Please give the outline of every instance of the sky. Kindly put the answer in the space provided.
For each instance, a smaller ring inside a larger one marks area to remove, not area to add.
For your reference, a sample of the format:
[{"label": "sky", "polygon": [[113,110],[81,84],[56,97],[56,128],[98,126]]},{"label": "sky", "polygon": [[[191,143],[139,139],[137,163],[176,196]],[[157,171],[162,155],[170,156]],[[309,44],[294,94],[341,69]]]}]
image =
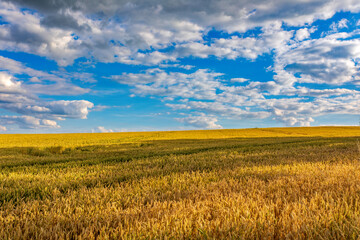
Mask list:
[{"label": "sky", "polygon": [[301,126],[346,125],[359,125],[360,105],[360,0],[252,0],[134,0],[130,1],[116,0],[0,0],[0,133],[118,132],[123,131],[140,131]]}]

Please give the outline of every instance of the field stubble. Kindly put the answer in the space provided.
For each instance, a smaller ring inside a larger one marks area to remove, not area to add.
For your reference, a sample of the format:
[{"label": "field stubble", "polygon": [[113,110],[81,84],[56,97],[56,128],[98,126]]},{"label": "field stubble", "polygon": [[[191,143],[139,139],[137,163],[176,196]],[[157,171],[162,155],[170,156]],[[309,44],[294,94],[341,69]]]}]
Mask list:
[{"label": "field stubble", "polygon": [[0,164],[0,239],[183,239],[310,239],[357,239],[360,234],[360,165],[358,143],[360,128],[290,128],[212,131],[138,133],[67,135],[27,135],[22,138],[17,135],[0,135]]}]

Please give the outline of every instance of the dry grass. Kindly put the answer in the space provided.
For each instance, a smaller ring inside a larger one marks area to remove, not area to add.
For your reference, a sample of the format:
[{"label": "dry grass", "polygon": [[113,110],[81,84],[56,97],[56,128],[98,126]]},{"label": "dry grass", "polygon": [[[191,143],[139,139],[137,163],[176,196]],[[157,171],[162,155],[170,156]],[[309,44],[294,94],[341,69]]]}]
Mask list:
[{"label": "dry grass", "polygon": [[1,141],[6,142],[6,136],[10,139],[0,150],[0,239],[285,239],[357,239],[360,234],[360,166],[357,137],[360,133],[360,128],[295,128],[178,132],[54,135],[27,135],[21,138],[17,135],[1,135]]}]

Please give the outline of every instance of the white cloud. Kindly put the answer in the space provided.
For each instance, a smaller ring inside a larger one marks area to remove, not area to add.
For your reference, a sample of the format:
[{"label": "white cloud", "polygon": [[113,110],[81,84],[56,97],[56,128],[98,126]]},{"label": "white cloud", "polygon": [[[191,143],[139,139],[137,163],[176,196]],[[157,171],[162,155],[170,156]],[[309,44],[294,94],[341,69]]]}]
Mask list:
[{"label": "white cloud", "polygon": [[[360,50],[359,31],[348,32],[339,30],[349,27],[347,18],[333,23],[326,36],[319,39],[309,39],[316,28],[310,26],[316,19],[327,19],[340,11],[360,12],[360,4],[358,0],[333,1],[329,0],[305,1],[300,0],[238,1],[223,2],[214,0],[186,1],[167,1],[159,0],[126,2],[109,0],[100,1],[34,1],[13,0],[0,2],[0,13],[3,23],[0,27],[0,50],[26,52],[55,60],[61,66],[71,65],[77,59],[83,57],[91,61],[108,63],[115,62],[140,65],[158,65],[170,71],[154,68],[138,73],[128,73],[112,76],[113,80],[132,87],[132,96],[155,96],[173,109],[195,115],[177,121],[201,128],[219,128],[215,115],[237,119],[270,117],[289,125],[309,125],[315,116],[333,113],[358,113],[359,92],[346,86],[360,84],[359,64]],[[39,99],[38,95],[75,95],[87,93],[91,90],[73,84],[74,79],[89,83],[97,83],[92,75],[87,73],[72,74],[62,70],[48,73],[30,68],[14,60],[0,57],[0,103],[0,107],[22,116],[3,116],[1,124],[16,124],[21,127],[57,127],[57,121],[67,118],[86,118],[93,104],[85,100],[71,101],[47,101]],[[189,57],[227,59],[244,58],[253,61],[266,53],[274,57],[274,78],[255,81],[235,77],[226,83],[227,76],[207,69],[199,69],[191,73],[171,72],[171,67],[175,67],[190,70],[192,66],[182,65],[179,59]],[[212,29],[221,33],[220,37],[208,39],[207,35]],[[311,89],[307,83],[323,85],[320,89]],[[256,28],[259,33],[253,34],[246,31]],[[284,30],[284,26],[290,27],[296,30]],[[107,129],[98,126],[98,131]],[[243,83],[233,85],[234,81]],[[27,79],[20,75],[27,75]]]},{"label": "white cloud", "polygon": [[16,113],[24,115],[33,116],[40,119],[44,119],[63,120],[67,118],[86,119],[90,109],[94,106],[91,102],[83,100],[63,101],[65,100],[57,101],[43,101],[39,99],[35,100],[24,97],[16,97],[15,99],[10,95],[0,94],[0,108]]},{"label": "white cloud", "polygon": [[251,112],[247,110],[241,109],[240,107],[236,107],[219,102],[213,102],[189,101],[191,102],[187,102],[184,104],[168,104],[166,105],[174,109],[189,109],[208,113],[209,114],[215,115],[219,115],[232,118],[241,119],[246,119],[257,118],[259,119],[268,117],[270,115],[268,112],[262,111],[255,111]]},{"label": "white cloud", "polygon": [[337,32],[341,29],[346,28],[348,28],[348,22],[349,22],[348,20],[344,18],[344,19],[339,20],[338,22],[333,22],[330,26],[330,30],[331,28],[332,32]]},{"label": "white cloud", "polygon": [[115,75],[111,77],[114,80],[126,85],[134,86],[133,92],[139,96],[153,95],[174,98],[178,97],[183,98],[210,99],[216,97],[216,90],[220,85],[218,78],[223,74],[212,72],[206,69],[200,69],[193,73],[189,74],[178,72],[172,72],[168,73],[160,69],[150,69],[142,73],[135,74],[131,73],[125,73],[121,75]]},{"label": "white cloud", "polygon": [[275,117],[276,120],[281,120],[279,121],[283,122],[288,126],[293,126],[297,124],[300,126],[306,126],[306,127],[311,125],[311,122],[314,122],[314,119],[310,117],[305,118],[293,117]]},{"label": "white cloud", "polygon": [[317,97],[330,97],[342,95],[349,95],[349,94],[353,95],[360,94],[360,91],[343,88],[327,89],[312,89],[305,87],[299,87],[297,88],[290,89],[283,91],[288,95],[306,96]]},{"label": "white cloud", "polygon": [[299,41],[301,41],[310,37],[310,33],[308,29],[309,28],[302,28],[298,30],[297,30],[295,35],[295,39]]},{"label": "white cloud", "polygon": [[18,127],[26,129],[41,128],[58,128],[61,126],[58,126],[56,122],[51,120],[46,119],[42,119],[36,118],[32,116],[9,116],[5,115],[7,116],[0,116],[0,123],[3,125],[18,125]]},{"label": "white cloud", "polygon": [[[83,88],[75,85],[70,81],[73,80],[88,81],[93,82],[91,74],[85,73],[78,73],[72,74],[65,72],[48,73],[30,68],[19,62],[12,59],[0,56],[0,70],[7,71],[2,73],[2,79],[6,74],[12,78],[17,75],[26,75],[30,77],[30,80],[27,82],[18,82],[15,84],[21,85],[23,89],[35,94],[56,95],[79,95],[90,92],[90,89]],[[50,88],[52,91],[48,92]],[[1,80],[5,82],[5,79]]]},{"label": "white cloud", "polygon": [[[93,103],[83,100],[77,100],[67,101],[63,100],[57,101],[46,101],[39,98],[36,96],[37,91],[30,91],[31,88],[22,82],[18,80],[8,72],[0,72],[0,108],[15,113],[20,114],[20,116],[0,116],[0,123],[3,125],[16,125],[22,128],[35,128],[39,127],[46,128],[58,128],[59,126],[56,121],[63,120],[67,118],[72,118],[85,119],[89,113],[89,109],[93,108]],[[9,61],[8,69],[14,72],[17,72],[16,67],[17,62],[13,61]],[[24,67],[24,71],[29,72],[33,70],[25,68]],[[48,93],[52,86],[51,84],[46,90]],[[42,85],[45,89],[47,85]]]},{"label": "white cloud", "polygon": [[113,130],[111,129],[106,129],[106,128],[102,126],[99,126],[97,127],[93,129],[92,128],[92,133],[106,133],[113,132]]},{"label": "white cloud", "polygon": [[218,121],[216,117],[209,116],[203,115],[199,115],[201,116],[191,116],[184,118],[176,118],[176,120],[187,125],[192,126],[196,128],[205,129],[222,129],[222,126],[215,123]]},{"label": "white cloud", "polygon": [[224,38],[215,39],[209,46],[205,43],[193,42],[177,45],[174,54],[178,58],[193,56],[201,58],[206,58],[210,56],[215,56],[219,58],[236,59],[240,57],[253,60],[259,56],[270,52],[275,49],[277,51],[281,52],[288,48],[286,44],[293,36],[293,31],[287,31],[281,30],[281,24],[275,24],[267,27],[268,28],[263,28],[263,33],[256,37],[250,37],[242,38],[235,36],[226,39]]},{"label": "white cloud", "polygon": [[[175,111],[186,113],[192,112],[201,113],[207,116],[221,116],[225,118],[238,119],[262,119],[270,117],[291,126],[296,125],[303,126],[307,126],[313,121],[313,117],[334,113],[343,114],[356,114],[360,111],[355,107],[359,102],[360,91],[344,88],[313,89],[301,86],[294,86],[294,84],[299,82],[299,79],[287,71],[278,69],[278,75],[275,81],[260,82],[246,81],[244,86],[233,86],[227,85],[235,80],[225,81],[222,73],[210,73],[206,70],[200,70],[189,74],[174,72],[167,73],[159,69],[150,69],[145,72],[137,74],[125,74],[112,77],[117,81],[134,87],[133,91],[143,96],[156,96],[167,103],[164,104]],[[179,122],[188,124],[192,121],[194,126],[199,118],[187,118]]]},{"label": "white cloud", "polygon": [[[227,3],[213,0],[189,1],[172,2],[160,0],[127,2],[121,1],[106,0],[101,2],[95,1],[76,1],[48,2],[13,0],[0,2],[0,14],[5,23],[0,28],[0,49],[14,51],[22,51],[44,56],[57,61],[59,65],[67,65],[72,64],[74,60],[81,57],[92,58],[102,62],[118,62],[130,64],[143,64],[147,65],[164,63],[189,54],[200,57],[206,57],[211,55],[233,59],[239,57],[254,59],[259,55],[273,49],[279,49],[290,33],[278,30],[269,30],[284,23],[289,26],[301,26],[319,19],[328,19],[339,11],[359,12],[360,4],[357,0],[348,0],[340,2],[327,0],[311,1],[296,0],[292,1],[281,0],[259,1],[231,1]],[[241,39],[234,37],[230,39],[220,39],[209,47],[202,43],[203,37],[211,29],[232,33],[237,32],[245,32],[256,27],[262,28],[264,35],[273,31],[273,33],[263,36],[263,40],[258,41],[252,37]],[[173,46],[178,50],[175,56],[170,53],[158,51]],[[298,33],[297,40],[305,39],[304,31]],[[337,23],[338,28],[347,26],[344,20]],[[188,49],[182,55],[180,50]],[[146,53],[138,50],[148,50]],[[33,11],[23,9],[35,9]]]},{"label": "white cloud", "polygon": [[359,39],[347,40],[338,39],[339,36],[328,35],[327,37],[318,39],[303,41],[303,42],[276,56],[275,63],[275,71],[277,75],[275,79],[282,82],[306,82],[311,83],[334,84],[340,85],[349,82],[353,82],[359,80],[359,71],[358,60],[360,56],[360,43]]},{"label": "white cloud", "polygon": [[312,101],[307,100],[303,98],[277,99],[271,99],[266,101],[269,110],[274,118],[279,121],[283,122],[288,125],[292,126],[295,124],[302,126],[308,125],[313,121],[313,117],[321,116],[328,114],[360,114],[360,109],[357,107],[360,103],[360,99],[358,94],[344,94],[346,95],[325,97],[321,96],[316,98]]},{"label": "white cloud", "polygon": [[88,101],[82,100],[77,100],[69,101],[62,100],[58,101],[53,101],[46,104],[46,106],[50,109],[52,114],[61,117],[69,118],[86,119],[90,109],[94,107],[94,104]]},{"label": "white cloud", "polygon": [[241,83],[249,81],[249,79],[243,78],[233,78],[229,80],[233,82],[237,82]]},{"label": "white cloud", "polygon": [[49,57],[53,59],[56,59],[59,65],[67,65],[73,62],[73,60],[81,56],[80,52],[78,50],[80,45],[80,41],[75,41],[71,35],[71,31],[57,28],[57,29],[43,27],[41,23],[41,18],[39,14],[28,11],[22,11],[13,4],[9,3],[0,2],[0,14],[3,20],[9,23],[1,25],[0,29],[0,45],[3,50],[23,51]]},{"label": "white cloud", "polygon": [[348,22],[350,22],[346,19],[342,19],[337,23],[337,27],[340,28],[348,28]]},{"label": "white cloud", "polygon": [[0,93],[19,93],[24,91],[21,88],[21,83],[19,82],[17,82],[12,79],[13,77],[9,74],[5,72],[0,72]]}]

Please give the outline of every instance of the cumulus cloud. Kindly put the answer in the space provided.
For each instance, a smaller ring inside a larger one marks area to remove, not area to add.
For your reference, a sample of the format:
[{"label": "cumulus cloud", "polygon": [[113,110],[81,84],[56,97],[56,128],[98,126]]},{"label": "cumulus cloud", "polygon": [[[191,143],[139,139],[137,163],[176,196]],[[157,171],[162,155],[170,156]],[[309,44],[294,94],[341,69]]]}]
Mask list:
[{"label": "cumulus cloud", "polygon": [[189,101],[191,102],[187,102],[184,104],[168,104],[166,105],[174,109],[190,109],[205,112],[214,115],[218,115],[235,118],[240,119],[244,119],[259,118],[259,119],[268,117],[270,113],[263,111],[256,111],[251,112],[248,110],[241,109],[240,107],[234,107],[234,106],[219,102],[215,102]]},{"label": "cumulus cloud", "polygon": [[[85,119],[89,113],[89,109],[93,108],[93,103],[83,100],[77,100],[67,101],[63,100],[57,101],[47,101],[40,99],[37,95],[38,91],[32,91],[32,88],[12,75],[11,73],[32,74],[41,78],[48,75],[47,74],[28,68],[21,69],[21,64],[13,60],[9,59],[9,63],[6,67],[7,71],[0,71],[0,108],[21,115],[11,116],[0,116],[0,125],[16,125],[21,128],[58,128],[59,126],[56,121],[62,120],[69,118]],[[53,91],[58,89],[53,89],[51,85],[41,84],[46,90],[49,95],[49,88]],[[5,58],[0,58],[0,67],[2,67],[1,62]],[[48,74],[52,77],[56,78],[58,77]]]},{"label": "cumulus cloud", "polygon": [[176,120],[186,125],[191,126],[196,128],[205,129],[220,129],[224,128],[220,125],[215,123],[218,121],[216,117],[209,116],[203,115],[199,115],[201,116],[191,116],[183,118],[176,118]]},{"label": "cumulus cloud", "polygon": [[[74,60],[81,57],[94,58],[102,62],[120,62],[130,64],[158,64],[165,61],[174,61],[178,57],[183,57],[182,52],[201,57],[212,55],[229,58],[242,57],[253,59],[258,55],[270,49],[279,47],[276,39],[282,39],[287,37],[284,30],[274,34],[273,39],[258,43],[253,38],[241,39],[219,39],[211,49],[202,44],[203,36],[212,28],[229,33],[242,32],[258,27],[263,29],[265,36],[268,29],[285,23],[290,26],[300,26],[304,24],[310,24],[318,19],[327,19],[339,11],[350,11],[355,12],[360,10],[360,3],[356,0],[347,0],[342,3],[328,0],[310,1],[295,0],[290,2],[283,0],[259,1],[232,1],[225,4],[220,1],[188,1],[172,2],[160,0],[127,2],[110,0],[102,1],[34,1],[14,0],[10,1],[2,1],[0,14],[5,23],[0,27],[0,49],[29,52],[56,60],[60,66],[72,64]],[[175,56],[158,51],[175,45],[178,50]],[[336,24],[338,28],[347,25],[343,20]],[[303,34],[299,31],[298,38],[307,37]],[[23,6],[30,9],[36,11],[24,10]],[[230,48],[226,48],[227,44],[234,45]],[[270,42],[275,45],[269,47]],[[145,54],[142,50],[148,50]]]},{"label": "cumulus cloud", "polygon": [[[357,39],[344,40],[335,35],[330,35],[324,38],[308,40],[301,43],[277,56],[276,61],[275,72],[277,72],[275,79],[280,80],[283,74],[289,74],[293,76],[284,76],[284,79],[291,79],[295,81],[311,83],[317,83],[334,84],[339,85],[348,82],[358,81],[359,77],[359,71],[358,60],[360,56],[360,41]],[[351,36],[351,34],[346,35]]]},{"label": "cumulus cloud", "polygon": [[333,32],[337,32],[341,29],[346,28],[348,28],[348,22],[349,22],[348,20],[344,18],[337,22],[333,22],[330,26],[330,28]]},{"label": "cumulus cloud", "polygon": [[72,74],[65,72],[60,72],[50,73],[37,70],[30,68],[26,66],[20,62],[12,59],[0,56],[0,70],[4,71],[2,75],[6,74],[13,78],[17,75],[26,75],[31,79],[27,82],[23,81],[22,83],[18,82],[16,83],[22,85],[23,90],[27,90],[32,93],[37,94],[42,94],[49,95],[49,89],[52,89],[50,95],[79,95],[90,92],[90,89],[80,87],[72,83],[72,80],[88,81],[92,82],[94,81],[91,76],[91,74],[85,73],[78,73]]},{"label": "cumulus cloud", "polygon": [[295,124],[302,126],[306,126],[313,122],[313,117],[321,116],[328,114],[360,114],[360,109],[357,107],[360,103],[358,94],[343,94],[345,95],[325,97],[323,96],[318,97],[311,101],[305,98],[279,99],[272,99],[267,101],[268,108],[272,115],[274,119],[285,123],[288,125],[292,126]]},{"label": "cumulus cloud", "polygon": [[60,127],[55,121],[46,119],[41,119],[31,116],[9,116],[5,115],[7,116],[0,116],[0,123],[3,125],[16,125],[21,128],[25,129],[44,128],[58,128]]},{"label": "cumulus cloud", "polygon": [[[197,124],[199,120],[202,124],[202,128],[208,128],[201,119],[206,119],[213,123],[209,118],[203,116],[221,116],[225,118],[240,119],[258,119],[271,118],[290,126],[308,126],[314,121],[313,117],[329,114],[356,114],[360,113],[356,106],[359,104],[359,91],[345,88],[313,89],[302,86],[293,86],[299,80],[294,76],[295,80],[286,85],[281,83],[280,78],[275,79],[278,81],[258,82],[246,80],[244,86],[234,86],[228,85],[229,83],[222,80],[223,75],[219,73],[211,73],[211,75],[200,75],[204,77],[199,79],[198,71],[190,74],[172,72],[168,73],[158,69],[150,69],[143,73],[135,74],[125,74],[118,76],[112,76],[115,80],[134,87],[134,91],[140,93],[144,96],[156,96],[166,102],[165,105],[178,112],[190,113],[188,112],[202,113],[201,117],[192,117],[176,119],[185,124],[191,124],[200,128]],[[189,96],[181,93],[186,92],[194,92],[195,89],[203,93],[199,95],[193,93]],[[192,85],[189,83],[197,81],[202,78],[203,84],[197,85]],[[166,91],[168,84],[173,87],[172,91]],[[206,69],[200,73],[208,73]],[[198,85],[205,88],[199,90]],[[243,78],[239,80],[243,83]]]},{"label": "cumulus cloud", "polygon": [[111,76],[112,79],[120,83],[132,86],[134,87],[133,92],[141,96],[152,95],[174,98],[178,97],[183,98],[210,99],[216,97],[216,90],[220,85],[218,78],[224,74],[212,72],[206,69],[200,69],[190,74],[187,74],[179,72],[172,72],[168,73],[161,69],[150,69],[142,73],[125,73],[121,75],[115,75]]},{"label": "cumulus cloud", "polygon": [[298,30],[297,30],[295,35],[295,39],[299,41],[301,41],[310,37],[310,33],[308,28],[302,28]]},{"label": "cumulus cloud", "polygon": [[81,56],[76,49],[79,45],[80,42],[75,41],[71,35],[71,32],[67,30],[59,28],[55,29],[51,28],[47,28],[41,24],[40,14],[27,11],[23,11],[11,3],[0,2],[0,14],[3,20],[8,23],[0,26],[0,45],[3,50],[11,50],[27,52],[52,58],[57,60],[60,65],[66,65],[70,63],[75,59]]},{"label": "cumulus cloud", "polygon": [[9,74],[5,72],[0,72],[0,92],[3,93],[19,93],[24,91],[21,88],[21,83],[19,82],[17,82],[12,79],[13,77]]},{"label": "cumulus cloud", "polygon": [[[3,0],[0,4],[0,14],[2,21],[0,28],[0,50],[31,53],[56,61],[59,66],[70,66],[75,60],[108,63],[119,63],[152,66],[146,70],[132,73],[128,72],[111,76],[113,80],[130,87],[132,96],[155,97],[172,109],[189,115],[184,118],[177,118],[179,122],[199,128],[219,128],[216,116],[239,119],[256,118],[271,118],[289,125],[307,126],[314,121],[313,117],[335,113],[358,114],[359,94],[355,87],[360,84],[359,66],[360,52],[359,30],[349,30],[350,20],[344,19],[332,23],[328,32],[323,33],[320,38],[312,39],[317,28],[311,24],[317,19],[328,19],[340,11],[360,12],[360,2],[356,0],[333,1],[329,0],[306,1],[298,0],[291,1],[285,0],[256,1],[232,0],[226,4],[218,0],[178,1],[153,0],[147,1],[81,0],[77,1]],[[74,80],[94,84],[98,81],[89,73],[69,73],[64,70],[45,72],[30,68],[17,61],[0,56],[0,108],[22,116],[3,116],[0,124],[5,125],[15,124],[21,127],[58,127],[57,122],[67,118],[85,119],[93,106],[91,102],[83,100],[63,101],[45,101],[38,96],[45,95],[81,95],[91,90],[73,84]],[[239,76],[229,79],[227,74],[183,64],[182,59],[190,58],[239,59],[253,61],[267,54],[275,61],[268,70],[274,73],[273,78],[257,80],[247,79]],[[93,131],[108,131],[100,126]],[[211,37],[210,31],[215,31],[219,36]],[[182,71],[171,71],[175,67]]]},{"label": "cumulus cloud", "polygon": [[241,83],[249,81],[249,79],[245,78],[234,78],[230,79],[230,81],[235,82]]},{"label": "cumulus cloud", "polygon": [[94,104],[88,101],[82,100],[78,100],[68,101],[63,100],[59,101],[53,101],[46,104],[46,105],[50,110],[52,114],[61,117],[69,118],[86,119],[90,109],[94,107]]},{"label": "cumulus cloud", "polygon": [[211,44],[197,42],[193,42],[177,45],[173,55],[179,58],[190,56],[193,56],[201,58],[206,58],[210,56],[215,56],[219,58],[233,59],[242,58],[253,60],[266,53],[269,53],[273,50],[282,52],[287,48],[286,43],[293,37],[293,31],[285,31],[281,29],[281,24],[277,23],[276,24],[270,25],[263,29],[263,33],[256,37],[251,37],[241,38],[237,36],[233,36],[230,38],[221,38],[214,40]]},{"label": "cumulus cloud", "polygon": [[305,127],[306,127],[310,126],[311,122],[314,122],[314,119],[310,117],[304,118],[300,117],[287,117],[277,116],[273,119],[279,120],[284,123],[288,126],[293,126],[297,124],[300,126]]},{"label": "cumulus cloud", "polygon": [[106,133],[113,132],[113,130],[111,129],[106,129],[106,128],[102,126],[99,126],[97,127],[93,129],[92,128],[92,133]]}]

